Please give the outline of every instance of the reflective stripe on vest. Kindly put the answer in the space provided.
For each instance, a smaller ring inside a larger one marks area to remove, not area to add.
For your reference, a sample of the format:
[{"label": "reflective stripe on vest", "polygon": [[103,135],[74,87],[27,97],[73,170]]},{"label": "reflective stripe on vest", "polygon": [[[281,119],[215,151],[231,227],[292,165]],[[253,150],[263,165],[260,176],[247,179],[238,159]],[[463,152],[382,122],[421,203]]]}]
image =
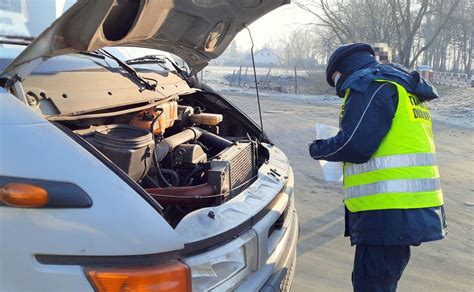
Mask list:
[{"label": "reflective stripe on vest", "polygon": [[418,154],[403,154],[387,156],[371,158],[369,161],[363,164],[351,164],[346,167],[345,172],[346,175],[352,175],[371,171],[380,169],[391,168],[407,167],[412,166],[433,166],[437,165],[436,155],[432,153],[420,153]]},{"label": "reflective stripe on vest", "polygon": [[430,178],[426,179],[398,180],[390,180],[380,181],[375,183],[362,185],[351,187],[346,189],[346,199],[385,193],[394,193],[411,192],[415,192],[436,191],[441,189],[441,183],[439,178]]},{"label": "reflective stripe on vest", "polygon": [[[352,212],[372,210],[422,208],[439,206],[443,204],[443,199],[432,133],[430,113],[427,107],[414,95],[408,92],[399,84],[385,80],[376,80],[380,82],[387,82],[396,86],[398,93],[398,104],[391,128],[369,161],[362,164],[344,163],[344,176],[345,206]],[[350,90],[346,90],[345,103]],[[341,119],[345,111],[343,106],[341,113]]]}]

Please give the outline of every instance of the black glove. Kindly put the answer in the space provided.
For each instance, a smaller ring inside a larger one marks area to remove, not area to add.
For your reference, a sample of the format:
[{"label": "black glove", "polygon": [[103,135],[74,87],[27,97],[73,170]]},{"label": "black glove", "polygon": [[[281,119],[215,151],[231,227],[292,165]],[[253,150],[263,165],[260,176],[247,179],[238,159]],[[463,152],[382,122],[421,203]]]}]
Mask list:
[{"label": "black glove", "polygon": [[321,139],[317,139],[319,140],[314,140],[313,142],[308,144],[308,150],[310,154],[310,156],[314,157],[315,156],[317,155],[312,155],[315,153],[312,153],[311,148],[313,145],[316,145],[322,142],[323,141],[325,140]]}]

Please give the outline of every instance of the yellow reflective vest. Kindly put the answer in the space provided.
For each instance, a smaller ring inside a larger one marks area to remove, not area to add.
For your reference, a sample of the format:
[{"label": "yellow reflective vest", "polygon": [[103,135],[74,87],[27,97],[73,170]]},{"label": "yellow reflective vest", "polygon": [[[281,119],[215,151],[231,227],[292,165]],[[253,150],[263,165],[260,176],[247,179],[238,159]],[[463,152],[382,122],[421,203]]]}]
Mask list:
[{"label": "yellow reflective vest", "polygon": [[[434,207],[443,205],[443,198],[435,152],[430,113],[425,104],[414,95],[406,91],[404,87],[394,82],[386,80],[377,80],[377,82],[389,82],[396,86],[398,93],[398,105],[393,119],[391,128],[376,151],[368,161],[362,164],[344,163],[344,180],[345,206],[352,212],[357,212],[371,210],[396,209],[408,209]],[[344,105],[349,95],[349,88],[345,91]],[[344,104],[341,113],[343,116]]]}]

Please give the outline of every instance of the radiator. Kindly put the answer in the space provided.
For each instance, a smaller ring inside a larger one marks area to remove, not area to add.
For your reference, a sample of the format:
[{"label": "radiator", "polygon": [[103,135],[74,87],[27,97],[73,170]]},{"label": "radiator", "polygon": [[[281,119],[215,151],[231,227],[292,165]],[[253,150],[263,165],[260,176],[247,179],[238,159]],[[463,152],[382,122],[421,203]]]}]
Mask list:
[{"label": "radiator", "polygon": [[[216,158],[209,174],[210,178],[210,183],[213,185],[218,185],[217,189],[230,195],[231,198],[240,192],[251,183],[256,174],[256,168],[255,147],[254,143],[238,143],[228,148],[219,154]],[[221,182],[218,182],[220,176]]]},{"label": "radiator", "polygon": [[228,152],[224,153],[227,155],[221,159],[229,161],[230,165],[230,169],[229,173],[230,177],[230,192],[232,196],[239,192],[248,185],[248,183],[256,173],[255,156],[254,146],[253,143],[242,143],[230,148]]}]

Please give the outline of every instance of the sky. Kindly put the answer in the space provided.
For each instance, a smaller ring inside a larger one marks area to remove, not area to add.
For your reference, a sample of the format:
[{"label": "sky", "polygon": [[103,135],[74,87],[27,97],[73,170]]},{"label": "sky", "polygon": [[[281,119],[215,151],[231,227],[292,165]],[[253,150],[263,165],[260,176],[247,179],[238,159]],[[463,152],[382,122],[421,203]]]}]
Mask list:
[{"label": "sky", "polygon": [[[313,16],[309,13],[299,8],[294,4],[288,4],[277,9],[260,18],[250,25],[249,26],[250,30],[251,30],[256,49],[262,48],[267,43],[271,41],[276,41],[288,33],[293,28],[299,25],[311,22],[313,20]],[[242,51],[249,50],[251,44],[248,32],[247,30],[242,30],[235,38],[238,49]]]}]

